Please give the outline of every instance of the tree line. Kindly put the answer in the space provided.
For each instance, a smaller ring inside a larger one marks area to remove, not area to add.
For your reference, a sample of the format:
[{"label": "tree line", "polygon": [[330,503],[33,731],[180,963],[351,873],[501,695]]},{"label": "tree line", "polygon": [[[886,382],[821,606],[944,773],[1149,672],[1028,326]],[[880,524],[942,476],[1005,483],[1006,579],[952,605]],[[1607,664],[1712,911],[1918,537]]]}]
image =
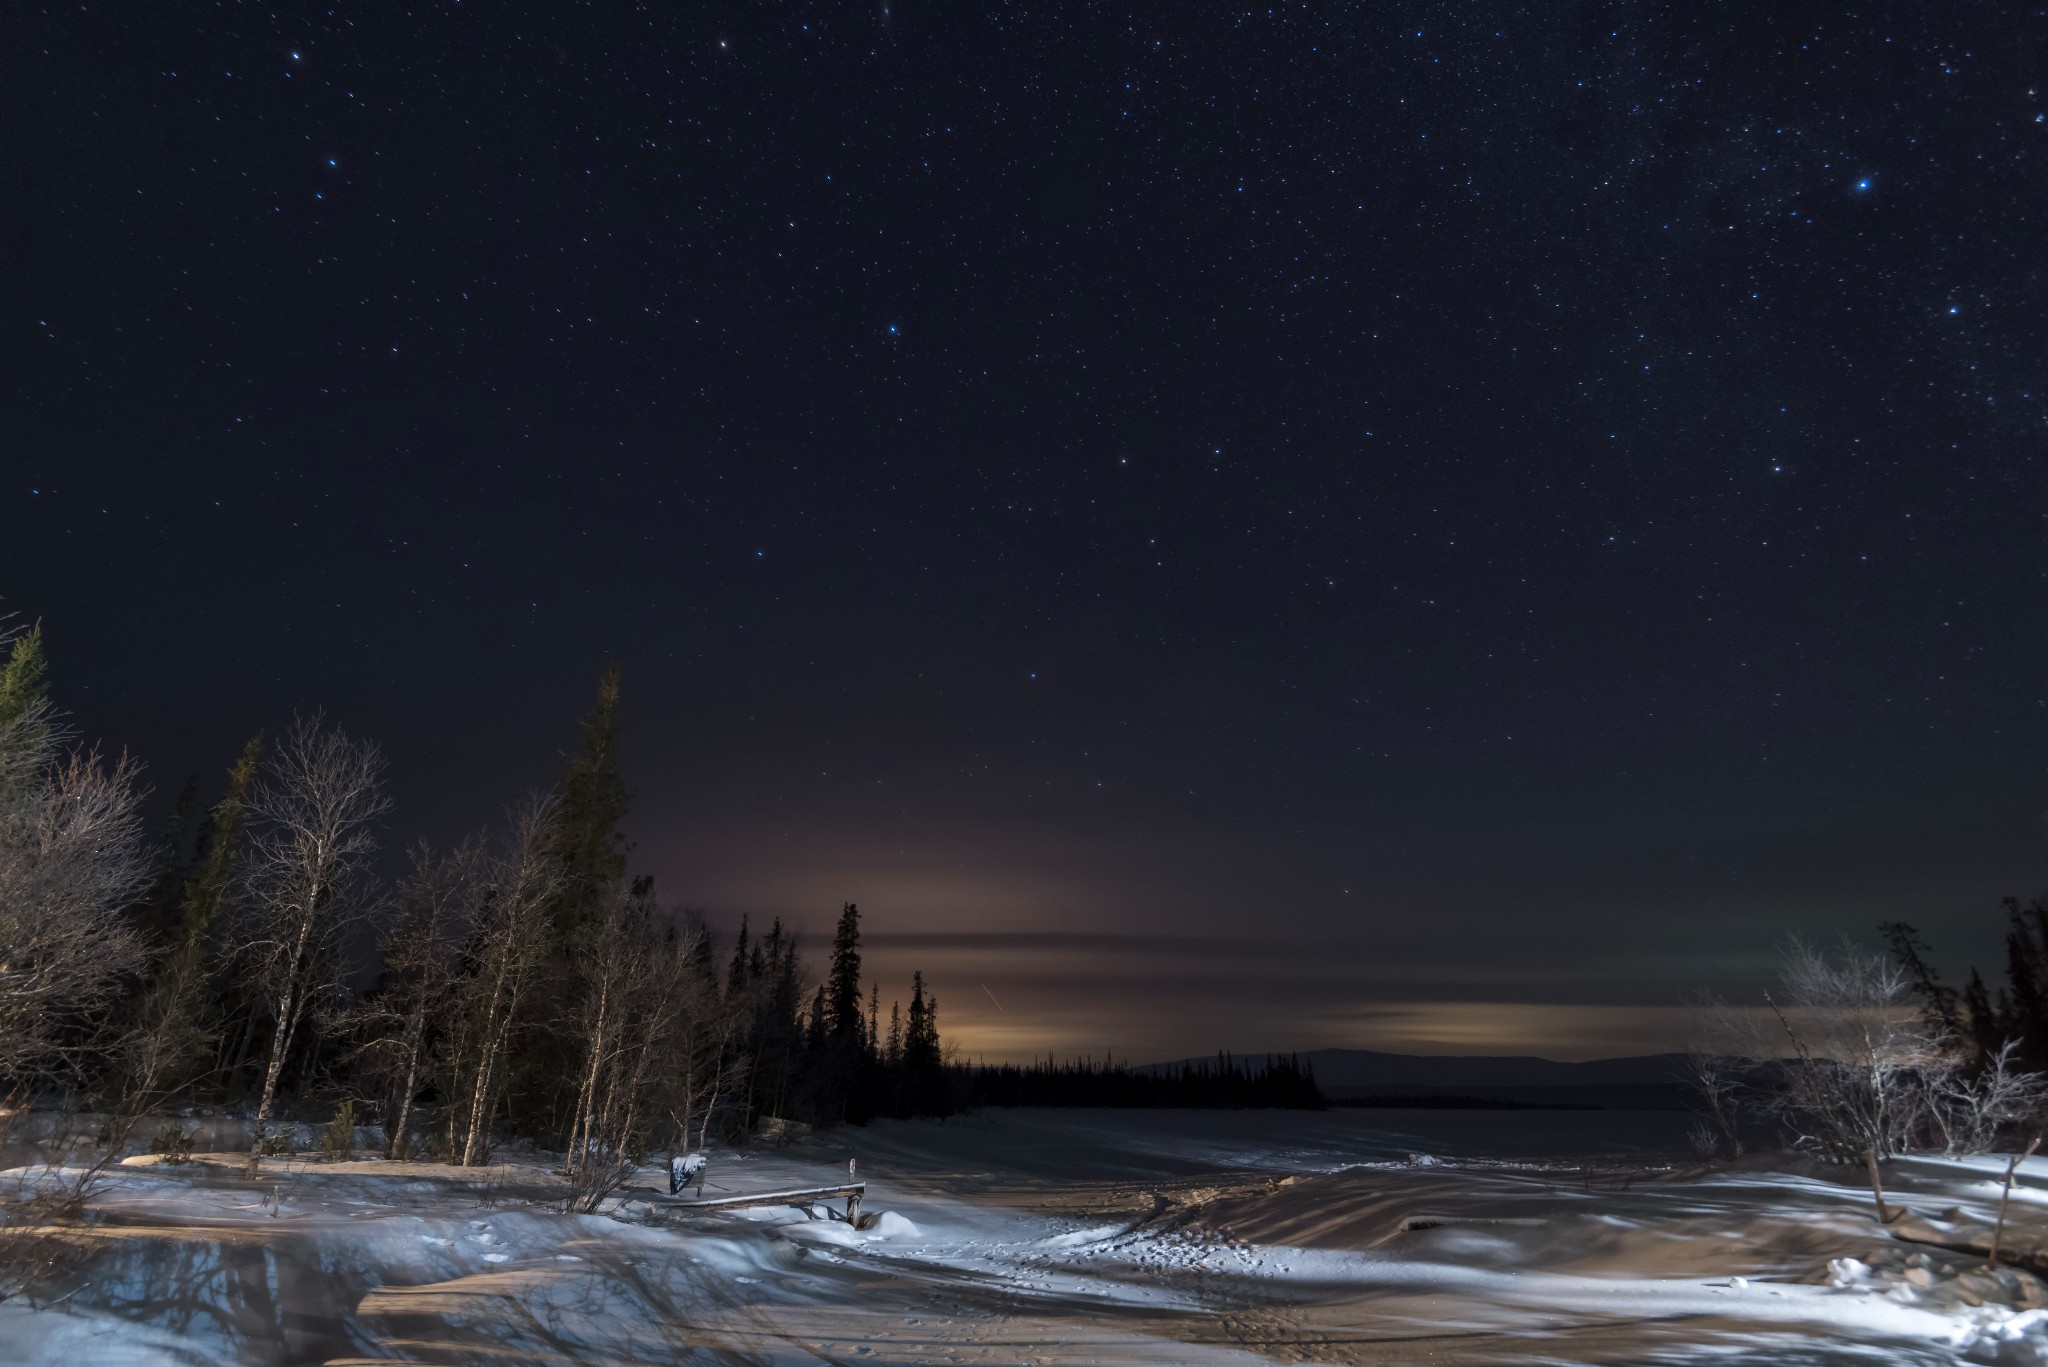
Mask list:
[{"label": "tree line", "polygon": [[1328,1105],[1315,1080],[1313,1068],[1294,1055],[1269,1055],[1247,1062],[1220,1052],[1216,1059],[1137,1069],[1107,1060],[1078,1059],[1059,1062],[1050,1057],[1027,1064],[982,1065],[957,1069],[955,1086],[971,1106],[1003,1107],[1042,1106],[1123,1108],[1323,1109]]},{"label": "tree line", "polygon": [[933,999],[920,972],[883,1027],[878,985],[862,983],[858,908],[843,907],[823,980],[812,981],[797,935],[777,921],[757,936],[745,923],[725,953],[698,916],[663,903],[648,877],[631,878],[621,825],[630,801],[620,771],[620,675],[606,671],[574,755],[555,784],[516,803],[497,825],[446,848],[417,843],[395,881],[379,878],[379,849],[390,808],[382,751],[317,714],[248,742],[207,804],[188,783],[165,834],[148,835],[140,765],[81,744],[51,696],[41,627],[0,635],[0,1090],[15,1102],[101,1114],[100,1148],[116,1155],[140,1119],[197,1104],[243,1111],[253,1123],[249,1167],[280,1148],[283,1124],[331,1117],[378,1126],[387,1156],[429,1154],[474,1167],[510,1138],[562,1153],[573,1207],[593,1209],[647,1154],[743,1136],[765,1118],[815,1125],[950,1112],[956,1103]]}]

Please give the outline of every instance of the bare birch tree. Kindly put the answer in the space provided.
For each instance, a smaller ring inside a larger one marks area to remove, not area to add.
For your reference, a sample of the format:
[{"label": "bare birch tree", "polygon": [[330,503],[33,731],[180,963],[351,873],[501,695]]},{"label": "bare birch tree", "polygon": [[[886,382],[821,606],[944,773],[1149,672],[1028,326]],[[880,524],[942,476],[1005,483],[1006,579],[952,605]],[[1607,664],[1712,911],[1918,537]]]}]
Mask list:
[{"label": "bare birch tree", "polygon": [[679,1153],[702,1149],[721,1110],[738,1101],[749,1063],[739,1045],[752,1008],[739,994],[722,992],[717,982],[696,966],[694,941],[705,934],[700,924],[688,928],[693,956],[678,986],[682,998],[674,1040],[666,1048],[661,1072],[671,1141]]},{"label": "bare birch tree", "polygon": [[124,914],[152,874],[139,808],[143,797],[139,766],[125,755],[109,764],[93,749],[66,749],[71,737],[42,690],[40,636],[29,632],[18,637],[0,677],[0,1074],[16,1082],[51,1077],[76,1064],[79,1048],[102,1044],[113,1007],[144,962],[144,945]]},{"label": "bare birch tree", "polygon": [[422,844],[415,850],[412,869],[400,891],[396,915],[379,939],[385,978],[383,990],[362,1006],[354,1018],[366,1037],[360,1052],[366,1074],[382,1084],[387,1098],[384,1113],[386,1158],[406,1157],[414,1107],[431,1071],[434,1047],[453,1017],[459,980],[458,958],[485,872],[487,852],[482,840],[471,840],[444,855]]},{"label": "bare birch tree", "polygon": [[496,855],[472,902],[466,953],[472,968],[457,1004],[458,1019],[449,1061],[451,1102],[448,1141],[450,1157],[467,1167],[489,1162],[493,1124],[505,1094],[512,1046],[525,1024],[535,982],[547,951],[551,906],[561,887],[561,867],[552,853],[558,809],[553,797],[535,797],[514,814],[509,845]]},{"label": "bare birch tree", "polygon": [[245,876],[239,953],[251,984],[261,993],[273,1030],[256,1116],[249,1165],[252,1173],[259,1164],[284,1068],[311,1001],[334,984],[342,938],[373,904],[368,864],[376,848],[376,825],[391,806],[382,786],[384,759],[374,743],[354,740],[316,715],[298,719],[269,758],[249,801],[252,826]]},{"label": "bare birch tree", "polygon": [[663,925],[650,895],[616,888],[598,918],[587,927],[581,960],[583,980],[576,1025],[583,1066],[567,1158],[571,1209],[591,1211],[632,1172],[634,1146],[643,1136],[648,1106],[664,1070],[675,1062],[673,1051],[703,976],[698,964],[693,929]]},{"label": "bare birch tree", "polygon": [[585,927],[586,942],[579,946],[580,990],[574,1023],[582,1056],[579,1085],[565,1159],[572,1192],[571,1205],[580,1208],[587,1189],[603,1183],[595,1172],[602,1164],[593,1148],[601,1103],[617,1068],[632,1012],[632,998],[649,968],[641,932],[644,910],[626,889],[614,888],[597,917]]}]

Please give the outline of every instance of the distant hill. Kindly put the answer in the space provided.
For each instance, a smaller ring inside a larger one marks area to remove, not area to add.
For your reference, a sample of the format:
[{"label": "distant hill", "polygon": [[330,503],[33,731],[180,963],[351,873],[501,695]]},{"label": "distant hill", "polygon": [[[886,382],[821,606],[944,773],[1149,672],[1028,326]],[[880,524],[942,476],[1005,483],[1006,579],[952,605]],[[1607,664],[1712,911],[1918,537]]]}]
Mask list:
[{"label": "distant hill", "polygon": [[[1300,1052],[1296,1057],[1313,1068],[1315,1080],[1327,1097],[1337,1105],[1364,1099],[1386,1104],[1406,1095],[1421,1098],[1467,1098],[1524,1105],[1591,1105],[1606,1109],[1683,1109],[1687,1104],[1681,1081],[1679,1054],[1661,1054],[1566,1063],[1534,1056],[1477,1056],[1415,1055],[1331,1048]],[[1138,1066],[1133,1072],[1162,1071],[1210,1061],[1200,1058]],[[1244,1062],[1264,1060],[1267,1054],[1235,1056]]]}]

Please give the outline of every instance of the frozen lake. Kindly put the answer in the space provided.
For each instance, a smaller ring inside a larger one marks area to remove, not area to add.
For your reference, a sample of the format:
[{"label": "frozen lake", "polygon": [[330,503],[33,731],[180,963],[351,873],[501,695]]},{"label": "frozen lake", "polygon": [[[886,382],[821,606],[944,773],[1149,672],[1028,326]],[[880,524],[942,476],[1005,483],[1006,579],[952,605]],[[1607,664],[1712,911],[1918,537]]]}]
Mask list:
[{"label": "frozen lake", "polygon": [[1045,1178],[1086,1180],[1147,1175],[1180,1176],[1235,1169],[1324,1170],[1352,1163],[1405,1159],[1412,1154],[1465,1158],[1564,1159],[1595,1157],[1674,1161],[1689,1157],[1691,1116],[1681,1112],[1336,1108],[1326,1111],[1214,1111],[1035,1108],[986,1112],[943,1122],[851,1128],[820,1143],[839,1143],[853,1153],[871,1151],[906,1170],[949,1163],[1006,1169]]}]

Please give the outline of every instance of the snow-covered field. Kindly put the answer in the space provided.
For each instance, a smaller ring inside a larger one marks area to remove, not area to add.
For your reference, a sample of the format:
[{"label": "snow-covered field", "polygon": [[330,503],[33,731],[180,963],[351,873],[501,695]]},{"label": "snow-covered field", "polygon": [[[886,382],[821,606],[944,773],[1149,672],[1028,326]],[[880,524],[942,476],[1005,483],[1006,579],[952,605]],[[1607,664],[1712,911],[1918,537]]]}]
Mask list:
[{"label": "snow-covered field", "polygon": [[[850,1156],[867,1182],[868,1229],[786,1208],[664,1220],[643,1195],[666,1186],[655,1170],[609,1214],[563,1216],[543,1162],[510,1162],[484,1173],[421,1163],[273,1161],[253,1185],[228,1155],[175,1167],[130,1159],[96,1200],[77,1261],[29,1298],[0,1303],[0,1361],[65,1363],[1267,1363],[2048,1363],[2048,1291],[2031,1273],[1982,1271],[1983,1258],[1937,1246],[1980,1243],[1996,1210],[2001,1159],[1906,1160],[1888,1176],[1907,1218],[1880,1228],[1858,1177],[1772,1159],[1702,1174],[1680,1164],[1684,1116],[1613,1113],[1362,1111],[1283,1113],[1029,1111],[845,1130],[796,1147],[714,1154],[705,1195],[841,1182]],[[2048,1252],[2048,1161],[2022,1167],[2006,1246]]]}]

